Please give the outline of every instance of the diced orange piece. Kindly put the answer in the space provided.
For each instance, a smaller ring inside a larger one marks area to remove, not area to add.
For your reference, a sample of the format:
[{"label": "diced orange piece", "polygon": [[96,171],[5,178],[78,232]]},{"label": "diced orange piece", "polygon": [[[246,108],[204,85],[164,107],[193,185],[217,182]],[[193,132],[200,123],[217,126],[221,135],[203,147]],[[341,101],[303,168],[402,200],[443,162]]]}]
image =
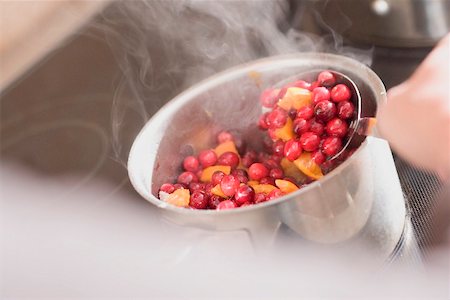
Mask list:
[{"label": "diced orange piece", "polygon": [[223,198],[227,198],[227,197],[223,192],[220,186],[220,184],[218,184],[211,189],[211,193],[218,196]]},{"label": "diced orange piece", "polygon": [[286,141],[290,140],[294,138],[293,123],[292,119],[289,117],[288,116],[286,124],[281,128],[275,130],[275,136],[280,139],[284,141]]},{"label": "diced orange piece", "polygon": [[257,193],[262,193],[267,194],[271,192],[273,190],[278,188],[270,184],[258,184],[253,186],[252,186],[256,194]]},{"label": "diced orange piece", "polygon": [[312,102],[311,96],[311,92],[309,90],[301,88],[295,87],[290,87],[292,88],[288,88],[285,95],[282,99],[278,101],[278,106],[282,108],[287,111],[288,111],[293,108],[298,109],[304,106],[310,105]]},{"label": "diced orange piece", "polygon": [[303,152],[298,159],[294,161],[294,163],[300,171],[301,171],[306,175],[311,178],[315,179],[319,179],[324,176],[319,165],[314,162],[311,158],[311,153],[309,152]]},{"label": "diced orange piece", "polygon": [[172,193],[167,196],[166,201],[166,202],[179,207],[187,207],[189,206],[190,198],[190,194],[189,189],[177,189]]},{"label": "diced orange piece", "polygon": [[301,172],[294,163],[290,161],[286,158],[283,158],[280,163],[281,166],[286,176],[294,178],[297,182],[304,182],[307,178],[304,173]]},{"label": "diced orange piece", "polygon": [[259,182],[257,181],[248,181],[247,184],[248,185],[252,187],[259,184]]},{"label": "diced orange piece", "polygon": [[205,168],[202,172],[200,179],[200,181],[205,182],[210,182],[212,178],[213,173],[217,171],[221,171],[227,175],[229,175],[231,171],[231,167],[230,166],[216,165],[217,166],[212,166]]},{"label": "diced orange piece", "polygon": [[218,158],[221,154],[222,154],[226,152],[233,152],[239,155],[239,154],[236,147],[234,142],[232,141],[226,141],[228,142],[224,142],[218,145],[214,150]]},{"label": "diced orange piece", "polygon": [[282,192],[286,194],[291,193],[299,189],[295,184],[287,180],[284,180],[279,179],[275,180],[276,185]]}]

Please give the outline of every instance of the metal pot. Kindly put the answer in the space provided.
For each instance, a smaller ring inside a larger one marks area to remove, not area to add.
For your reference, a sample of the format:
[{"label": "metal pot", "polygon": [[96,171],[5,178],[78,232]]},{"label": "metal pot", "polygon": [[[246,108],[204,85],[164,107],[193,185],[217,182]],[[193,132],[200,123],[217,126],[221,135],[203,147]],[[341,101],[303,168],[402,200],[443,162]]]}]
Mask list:
[{"label": "metal pot", "polygon": [[332,30],[352,40],[381,46],[394,47],[425,47],[432,46],[447,33],[450,31],[450,1],[446,0],[346,0],[338,1],[316,0],[308,0],[294,5],[295,15],[292,22],[294,27],[299,28],[309,27],[313,24],[326,30]]},{"label": "metal pot", "polygon": [[392,156],[387,142],[377,138],[367,137],[349,159],[323,178],[296,192],[266,203],[227,211],[193,210],[171,206],[156,197],[160,184],[172,180],[180,167],[183,157],[214,145],[216,132],[225,129],[236,129],[243,133],[244,138],[256,147],[260,133],[256,125],[260,114],[259,95],[263,89],[287,77],[306,70],[330,68],[344,73],[351,77],[359,87],[365,103],[362,116],[375,116],[377,104],[386,100],[385,90],[381,81],[373,71],[356,61],[342,56],[316,53],[303,53],[289,56],[271,57],[233,68],[210,78],[183,92],[163,107],[152,117],[141,131],[134,142],[129,156],[128,169],[132,184],[140,195],[161,209],[161,214],[173,222],[187,226],[193,226],[211,230],[247,230],[256,244],[267,244],[282,222],[302,237],[311,241],[332,244],[359,241],[375,244],[380,253],[385,256],[392,251],[400,237],[405,220],[405,207],[402,192]]}]

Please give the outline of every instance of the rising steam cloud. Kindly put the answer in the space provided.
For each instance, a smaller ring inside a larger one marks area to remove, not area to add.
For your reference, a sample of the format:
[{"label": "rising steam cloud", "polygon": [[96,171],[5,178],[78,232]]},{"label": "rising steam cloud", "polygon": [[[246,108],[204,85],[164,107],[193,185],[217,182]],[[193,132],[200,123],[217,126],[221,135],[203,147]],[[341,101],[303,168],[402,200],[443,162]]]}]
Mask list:
[{"label": "rising steam cloud", "polygon": [[[126,126],[126,111],[131,109],[139,113],[143,123],[164,103],[189,86],[211,75],[230,67],[262,57],[299,52],[332,52],[354,57],[369,65],[371,61],[371,52],[343,46],[341,37],[331,29],[328,36],[318,36],[292,29],[289,24],[293,11],[288,0],[260,1],[229,1],[167,0],[161,1],[146,0],[142,1],[118,1],[103,14],[99,27],[106,37],[115,55],[123,73],[123,79],[118,87],[113,103],[112,118],[113,148],[117,159],[122,162],[126,160],[120,131]],[[123,97],[125,89],[131,93],[132,97]]]}]

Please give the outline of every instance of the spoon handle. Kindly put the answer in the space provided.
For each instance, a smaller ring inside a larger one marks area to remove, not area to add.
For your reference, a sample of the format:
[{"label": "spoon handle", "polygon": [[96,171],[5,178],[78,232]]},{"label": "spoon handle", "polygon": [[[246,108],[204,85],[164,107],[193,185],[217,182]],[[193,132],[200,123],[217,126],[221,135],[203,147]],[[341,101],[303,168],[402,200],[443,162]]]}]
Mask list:
[{"label": "spoon handle", "polygon": [[377,121],[375,117],[364,117],[359,120],[359,122],[357,130],[357,134],[363,136],[369,136],[380,137],[376,126]]}]

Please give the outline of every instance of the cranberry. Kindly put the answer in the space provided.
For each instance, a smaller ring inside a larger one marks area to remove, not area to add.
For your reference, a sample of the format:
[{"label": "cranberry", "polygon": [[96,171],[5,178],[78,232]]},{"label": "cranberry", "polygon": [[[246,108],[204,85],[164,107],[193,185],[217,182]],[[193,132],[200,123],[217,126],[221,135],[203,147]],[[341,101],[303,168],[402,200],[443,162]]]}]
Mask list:
[{"label": "cranberry", "polygon": [[254,203],[256,204],[261,203],[267,201],[266,195],[263,193],[256,193],[254,197]]},{"label": "cranberry", "polygon": [[263,178],[268,176],[269,172],[269,171],[265,165],[261,163],[253,163],[249,168],[248,172],[250,179],[255,180],[259,180]]},{"label": "cranberry", "polygon": [[336,79],[334,75],[331,72],[327,71],[322,71],[318,76],[318,80],[321,85],[329,87],[334,85],[336,83]]},{"label": "cranberry", "polygon": [[225,175],[225,173],[221,171],[215,171],[212,175],[211,179],[211,183],[215,186],[220,183]]},{"label": "cranberry", "polygon": [[234,137],[233,136],[230,132],[226,131],[221,131],[217,136],[217,140],[219,144],[222,143],[230,141],[234,141]]},{"label": "cranberry", "polygon": [[230,168],[235,168],[238,166],[239,162],[239,157],[236,153],[232,152],[225,152],[218,158],[217,163],[219,165],[224,165],[232,167]]},{"label": "cranberry", "polygon": [[175,191],[175,188],[173,184],[169,183],[164,183],[162,186],[161,184],[160,191],[170,194]]},{"label": "cranberry", "polygon": [[312,151],[311,158],[316,164],[320,165],[324,162],[326,158],[324,154],[319,150],[317,150],[313,152]]},{"label": "cranberry", "polygon": [[220,183],[220,186],[223,193],[227,196],[233,196],[239,187],[240,186],[240,182],[238,178],[236,176],[232,175],[225,175]]},{"label": "cranberry", "polygon": [[276,90],[272,89],[267,89],[263,91],[260,96],[260,101],[261,105],[268,108],[272,108],[275,105],[279,98],[277,97],[278,93]]},{"label": "cranberry", "polygon": [[311,84],[303,80],[297,80],[299,81],[295,81],[293,85],[296,87],[305,89],[309,89],[311,86]]},{"label": "cranberry", "polygon": [[283,155],[285,143],[281,140],[277,140],[279,141],[274,142],[272,146],[272,149],[274,154],[279,156]]},{"label": "cranberry", "polygon": [[351,90],[344,84],[338,84],[331,89],[331,100],[335,102],[347,101],[350,100],[351,96]]},{"label": "cranberry", "polygon": [[314,111],[317,118],[322,121],[326,122],[335,117],[336,113],[336,108],[335,104],[329,101],[321,101],[315,105]]},{"label": "cranberry", "polygon": [[278,179],[282,179],[284,177],[284,173],[282,169],[278,168],[275,168],[270,170],[269,175],[271,178]]},{"label": "cranberry", "polygon": [[185,184],[181,183],[178,183],[174,184],[174,186],[175,190],[180,189],[186,189],[189,187]]},{"label": "cranberry", "polygon": [[267,201],[269,201],[280,197],[284,195],[282,191],[278,189],[275,189],[271,191],[267,196]]},{"label": "cranberry", "polygon": [[198,178],[201,178],[203,171],[201,168],[195,173]]},{"label": "cranberry", "polygon": [[320,86],[320,83],[317,81],[313,81],[315,82],[312,82],[309,88],[310,91],[312,91],[316,88]]},{"label": "cranberry", "polygon": [[325,161],[321,166],[322,171],[326,174],[332,171],[337,165],[337,161],[335,160],[327,160],[329,161]]},{"label": "cranberry", "polygon": [[188,185],[192,182],[197,182],[198,180],[197,176],[192,172],[186,171],[185,171],[178,176],[177,181],[178,183],[182,183],[183,184]]},{"label": "cranberry", "polygon": [[212,150],[204,150],[200,152],[198,158],[201,165],[205,168],[211,166],[215,164],[217,160],[217,156],[215,152]]},{"label": "cranberry", "polygon": [[269,128],[280,128],[284,126],[286,124],[288,116],[288,113],[284,110],[280,108],[276,108],[271,112],[269,113],[266,119],[266,123],[268,124]]},{"label": "cranberry", "polygon": [[320,141],[320,137],[316,134],[312,132],[307,132],[303,134],[302,134],[300,138],[300,144],[304,151],[314,151],[318,149],[319,147]]},{"label": "cranberry", "polygon": [[299,141],[295,140],[290,140],[286,142],[284,149],[284,155],[288,160],[293,161],[297,159],[301,154],[302,152],[302,147]]},{"label": "cranberry", "polygon": [[194,208],[199,209],[206,209],[208,205],[209,201],[209,197],[207,195],[204,191],[197,190],[195,191],[194,191],[190,197],[190,200],[189,205]]},{"label": "cranberry", "polygon": [[338,153],[342,148],[342,142],[340,138],[336,137],[329,137],[325,138],[322,144],[321,149],[324,154],[328,156],[332,156]]},{"label": "cranberry", "polygon": [[279,165],[277,161],[271,158],[264,160],[263,164],[270,170],[271,169],[280,167],[279,166]]},{"label": "cranberry", "polygon": [[288,115],[291,119],[295,119],[297,115],[297,110],[293,108],[288,111]]},{"label": "cranberry", "polygon": [[[275,154],[271,156],[270,159],[274,161],[278,164],[280,163],[283,158],[283,154],[281,155],[275,155]],[[284,151],[284,146],[283,149]]]},{"label": "cranberry", "polygon": [[183,163],[183,166],[186,171],[196,172],[198,170],[199,166],[199,162],[197,158],[193,156],[188,156],[184,159]]},{"label": "cranberry", "polygon": [[266,121],[267,116],[269,113],[267,112],[260,116],[258,123],[259,128],[263,130],[267,130],[269,127]]},{"label": "cranberry", "polygon": [[240,182],[245,184],[246,183],[248,182],[248,176],[246,171],[241,169],[234,169],[231,174],[237,177]]},{"label": "cranberry", "polygon": [[268,131],[269,137],[273,140],[271,141],[275,141],[279,139],[278,138],[276,134],[276,132],[277,128],[269,128]]},{"label": "cranberry", "polygon": [[352,118],[355,109],[353,103],[349,101],[342,101],[337,103],[337,111],[339,118],[344,119],[348,119]]},{"label": "cranberry", "polygon": [[266,184],[275,185],[275,179],[271,177],[266,177],[262,178],[259,182],[261,184]]},{"label": "cranberry", "polygon": [[239,187],[234,196],[236,204],[240,206],[241,205],[247,202],[253,202],[255,193],[252,187],[251,187],[247,185],[243,185]]},{"label": "cranberry", "polygon": [[301,134],[310,130],[311,123],[310,120],[302,119],[303,118],[298,118],[296,119],[295,119],[293,124],[294,126],[294,131],[297,135],[301,135]]},{"label": "cranberry", "polygon": [[342,138],[343,137],[347,134],[348,127],[347,122],[342,120],[338,118],[334,118],[327,123],[326,127],[326,131],[329,136],[334,136]]},{"label": "cranberry", "polygon": [[295,117],[305,119],[307,120],[312,118],[314,114],[314,110],[313,107],[308,105],[309,106],[304,106],[300,108],[297,112],[297,116]]},{"label": "cranberry", "polygon": [[223,210],[232,209],[237,207],[235,203],[233,201],[229,200],[224,200],[218,204],[216,209],[219,210]]},{"label": "cranberry", "polygon": [[256,161],[257,155],[254,151],[249,151],[245,153],[241,160],[242,164],[247,168]]},{"label": "cranberry", "polygon": [[312,119],[310,123],[310,131],[320,136],[323,134],[324,130],[324,125],[320,122],[314,119]]},{"label": "cranberry", "polygon": [[214,186],[212,183],[207,183],[206,185],[205,183],[205,187],[204,189],[206,193],[208,196],[212,196],[213,195],[211,191]]},{"label": "cranberry", "polygon": [[316,87],[312,92],[312,99],[314,106],[322,101],[329,101],[330,99],[330,92],[327,88],[323,87]]},{"label": "cranberry", "polygon": [[221,197],[216,195],[211,195],[213,196],[210,196],[208,204],[208,207],[212,209],[216,209],[220,202],[223,201],[223,197],[222,199]]},{"label": "cranberry", "polygon": [[191,182],[189,185],[189,189],[191,193],[192,193],[197,190],[202,190],[203,192],[205,188],[205,184],[198,182]]}]

